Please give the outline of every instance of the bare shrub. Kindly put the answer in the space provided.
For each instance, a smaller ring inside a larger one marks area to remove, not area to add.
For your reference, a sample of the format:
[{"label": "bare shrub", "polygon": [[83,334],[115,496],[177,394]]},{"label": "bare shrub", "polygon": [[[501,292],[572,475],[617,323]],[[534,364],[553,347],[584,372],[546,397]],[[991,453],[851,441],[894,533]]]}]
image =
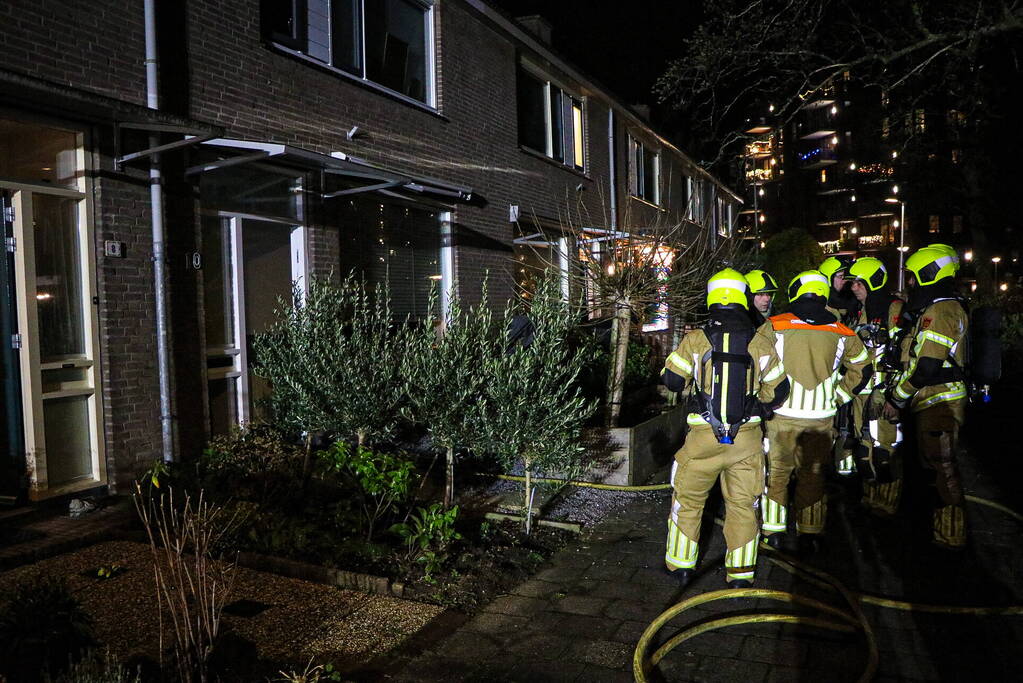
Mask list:
[{"label": "bare shrub", "polygon": [[161,667],[164,648],[164,620],[168,616],[174,635],[174,661],[180,681],[205,683],[209,681],[208,662],[218,635],[222,612],[232,592],[236,571],[236,561],[228,562],[214,556],[219,543],[235,524],[236,517],[226,517],[223,508],[209,503],[201,490],[197,501],[186,493],[182,504],[176,504],[173,488],[153,499],[144,493],[140,484],[136,482],[135,506],[146,530],[153,556],[159,620]]}]

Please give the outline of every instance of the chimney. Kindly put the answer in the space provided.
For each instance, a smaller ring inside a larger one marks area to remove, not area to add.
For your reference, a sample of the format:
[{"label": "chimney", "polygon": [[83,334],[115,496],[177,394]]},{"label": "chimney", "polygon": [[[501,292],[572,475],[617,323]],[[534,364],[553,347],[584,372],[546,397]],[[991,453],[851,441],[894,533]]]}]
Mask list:
[{"label": "chimney", "polygon": [[648,123],[650,122],[650,106],[647,104],[632,104],[631,109],[644,121]]},{"label": "chimney", "polygon": [[551,45],[552,25],[544,18],[540,15],[532,15],[515,18],[515,21],[535,37],[548,46]]}]

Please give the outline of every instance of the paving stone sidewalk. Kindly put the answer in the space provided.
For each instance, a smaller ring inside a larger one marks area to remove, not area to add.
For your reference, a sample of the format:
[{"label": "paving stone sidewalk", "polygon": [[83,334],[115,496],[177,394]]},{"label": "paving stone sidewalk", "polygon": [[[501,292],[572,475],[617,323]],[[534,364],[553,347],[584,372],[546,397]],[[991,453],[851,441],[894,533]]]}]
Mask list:
[{"label": "paving stone sidewalk", "polygon": [[[703,550],[697,578],[684,592],[662,568],[665,525],[669,496],[666,491],[662,500],[640,500],[590,530],[559,554],[539,574],[491,602],[483,611],[423,651],[395,662],[388,679],[408,681],[631,681],[633,647],[648,624],[673,603],[696,594],[724,588],[723,540],[709,513],[705,517]],[[826,548],[806,561],[838,577],[850,590],[932,604],[985,605],[1023,604],[1012,577],[1023,576],[1023,555],[1016,544],[1021,524],[998,512],[971,504],[969,514],[972,541],[967,551],[950,554],[930,546],[928,510],[921,502],[924,492],[907,491],[902,514],[894,519],[878,520],[859,507],[856,486],[832,484]],[[855,681],[867,662],[864,638],[789,625],[750,624],[707,633],[682,643],[663,660],[655,676],[671,681]],[[955,616],[863,607],[877,636],[880,653],[879,681],[964,680],[1015,680],[1023,662],[1023,616]],[[731,612],[778,611],[779,604],[761,600],[738,599],[707,604],[673,621],[659,635],[656,645],[666,641],[682,625]],[[803,594],[843,607],[841,600],[768,562],[762,552],[756,586]],[[966,482],[973,493],[998,499],[997,478],[979,475],[969,462],[964,464]]]}]

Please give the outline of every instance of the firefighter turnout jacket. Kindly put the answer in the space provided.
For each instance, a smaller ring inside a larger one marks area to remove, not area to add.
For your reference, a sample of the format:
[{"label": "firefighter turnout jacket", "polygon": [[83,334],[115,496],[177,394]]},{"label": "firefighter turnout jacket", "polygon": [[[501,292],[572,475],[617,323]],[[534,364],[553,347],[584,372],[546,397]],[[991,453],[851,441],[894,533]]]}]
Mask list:
[{"label": "firefighter turnout jacket", "polygon": [[668,523],[665,563],[669,570],[690,574],[697,562],[702,514],[707,495],[719,480],[725,503],[726,578],[731,586],[749,585],[754,579],[759,538],[757,502],[764,485],[764,458],[760,422],[787,395],[785,371],[775,351],[773,330],[769,324],[754,328],[745,309],[711,306],[711,320],[705,327],[689,332],[666,361],[662,379],[667,388],[677,392],[691,390],[693,407],[687,417],[689,431],[682,447],[676,453],[671,475],[673,493]]},{"label": "firefighter turnout jacket", "polygon": [[910,344],[906,345],[903,356],[904,368],[891,391],[889,399],[900,408],[908,403],[911,411],[915,413],[940,403],[950,403],[954,408],[958,422],[962,422],[965,409],[966,387],[963,369],[965,356],[963,344],[968,328],[968,318],[962,305],[956,298],[942,298],[935,300],[922,311],[912,328]]}]

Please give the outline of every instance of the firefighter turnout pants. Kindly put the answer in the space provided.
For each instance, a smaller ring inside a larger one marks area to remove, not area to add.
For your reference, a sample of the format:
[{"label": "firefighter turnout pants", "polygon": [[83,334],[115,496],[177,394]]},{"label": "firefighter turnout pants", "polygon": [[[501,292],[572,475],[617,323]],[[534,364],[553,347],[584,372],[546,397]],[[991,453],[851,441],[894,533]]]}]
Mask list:
[{"label": "firefighter turnout pants", "polygon": [[[858,440],[862,425],[865,407],[868,399],[868,394],[856,394],[850,403],[842,407],[846,410],[840,409],[836,415],[835,456],[836,473],[841,476],[851,476],[857,471],[852,443]],[[841,420],[845,424],[838,424]]]},{"label": "firefighter turnout pants", "polygon": [[825,470],[832,452],[833,434],[833,418],[795,418],[776,414],[767,424],[768,444],[768,479],[763,501],[763,534],[769,535],[786,531],[789,481],[795,476],[795,489],[792,503],[797,532],[803,534],[818,534],[823,532],[826,517],[825,482]]},{"label": "firefighter turnout pants", "polygon": [[938,403],[915,414],[919,454],[924,468],[932,477],[932,483],[938,502],[933,514],[933,538],[935,542],[946,547],[961,548],[966,544],[964,493],[956,456],[959,429],[962,423],[965,410],[965,398],[955,401]]},{"label": "firefighter turnout pants", "polygon": [[673,489],[665,559],[668,570],[694,569],[698,556],[700,528],[705,501],[714,483],[720,479],[725,506],[724,534],[727,547],[725,561],[727,580],[753,580],[755,570],[759,537],[759,525],[757,511],[758,498],[764,487],[764,470],[761,429],[758,424],[744,426],[735,437],[733,444],[720,444],[710,427],[696,426],[690,429],[684,445],[675,455],[671,478]]},{"label": "firefighter turnout pants", "polygon": [[897,511],[901,495],[903,481],[902,452],[898,447],[902,439],[901,427],[888,421],[883,416],[885,398],[883,390],[876,389],[870,396],[865,417],[866,423],[861,429],[860,447],[858,451],[859,469],[863,478],[863,504],[872,511],[881,515],[894,515]]}]

